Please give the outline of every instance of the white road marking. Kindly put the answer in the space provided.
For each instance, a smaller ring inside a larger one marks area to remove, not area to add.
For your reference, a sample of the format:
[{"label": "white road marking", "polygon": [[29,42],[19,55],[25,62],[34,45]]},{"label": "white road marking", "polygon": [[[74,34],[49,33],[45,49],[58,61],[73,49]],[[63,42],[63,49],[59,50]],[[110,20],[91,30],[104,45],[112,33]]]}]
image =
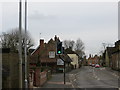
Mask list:
[{"label": "white road marking", "polygon": [[97,76],[94,77],[97,78]]},{"label": "white road marking", "polygon": [[97,80],[100,80],[100,78],[97,78]]},{"label": "white road marking", "polygon": [[76,81],[76,79],[73,80]]}]

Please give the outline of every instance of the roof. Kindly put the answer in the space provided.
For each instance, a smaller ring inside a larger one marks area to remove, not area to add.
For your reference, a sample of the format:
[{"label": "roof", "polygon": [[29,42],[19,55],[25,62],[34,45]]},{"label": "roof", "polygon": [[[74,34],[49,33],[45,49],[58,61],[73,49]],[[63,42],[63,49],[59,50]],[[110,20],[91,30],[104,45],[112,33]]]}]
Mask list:
[{"label": "roof", "polygon": [[106,50],[108,54],[109,58],[111,55],[115,50],[115,47],[107,47],[107,50]]},{"label": "roof", "polygon": [[41,47],[39,46],[30,54],[32,55]]},{"label": "roof", "polygon": [[71,58],[66,54],[62,55],[61,54],[61,58],[65,60],[67,62],[72,62]]},{"label": "roof", "polygon": [[29,53],[31,53],[36,49],[29,49]]},{"label": "roof", "polygon": [[68,48],[67,49],[66,48],[64,52],[66,53],[64,54],[77,54],[69,48]]}]

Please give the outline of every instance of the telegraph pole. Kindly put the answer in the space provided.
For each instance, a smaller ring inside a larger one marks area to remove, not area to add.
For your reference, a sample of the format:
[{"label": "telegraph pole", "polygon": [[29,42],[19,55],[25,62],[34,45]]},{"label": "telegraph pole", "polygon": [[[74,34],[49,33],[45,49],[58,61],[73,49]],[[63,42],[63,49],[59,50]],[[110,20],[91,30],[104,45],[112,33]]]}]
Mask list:
[{"label": "telegraph pole", "polygon": [[27,75],[28,77],[27,72],[27,0],[25,0],[25,50],[24,48],[25,54],[25,88],[28,88],[28,84]]},{"label": "telegraph pole", "polygon": [[21,36],[22,24],[22,4],[21,0],[19,2],[19,88],[22,88],[22,40]]}]

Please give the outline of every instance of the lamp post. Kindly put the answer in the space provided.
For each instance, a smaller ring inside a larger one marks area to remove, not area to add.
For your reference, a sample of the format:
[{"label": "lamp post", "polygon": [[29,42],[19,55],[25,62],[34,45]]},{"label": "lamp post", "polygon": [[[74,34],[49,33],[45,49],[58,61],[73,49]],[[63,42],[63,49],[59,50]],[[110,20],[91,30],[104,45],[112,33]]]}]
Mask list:
[{"label": "lamp post", "polygon": [[21,0],[19,2],[19,88],[22,88],[22,40],[21,36],[22,24],[22,4]]},{"label": "lamp post", "polygon": [[24,48],[25,54],[25,88],[28,88],[28,84],[27,75],[28,77],[27,72],[27,37],[26,39],[27,35],[27,0],[25,0],[25,50]]}]

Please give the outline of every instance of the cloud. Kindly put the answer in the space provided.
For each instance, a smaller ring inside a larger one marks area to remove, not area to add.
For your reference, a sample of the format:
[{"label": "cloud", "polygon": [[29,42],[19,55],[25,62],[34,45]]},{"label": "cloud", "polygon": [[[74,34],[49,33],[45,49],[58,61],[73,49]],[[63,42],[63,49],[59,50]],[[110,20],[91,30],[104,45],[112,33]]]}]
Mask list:
[{"label": "cloud", "polygon": [[56,15],[46,15],[42,13],[39,13],[39,11],[34,11],[29,17],[30,19],[35,20],[44,20],[55,19],[56,17]]}]

